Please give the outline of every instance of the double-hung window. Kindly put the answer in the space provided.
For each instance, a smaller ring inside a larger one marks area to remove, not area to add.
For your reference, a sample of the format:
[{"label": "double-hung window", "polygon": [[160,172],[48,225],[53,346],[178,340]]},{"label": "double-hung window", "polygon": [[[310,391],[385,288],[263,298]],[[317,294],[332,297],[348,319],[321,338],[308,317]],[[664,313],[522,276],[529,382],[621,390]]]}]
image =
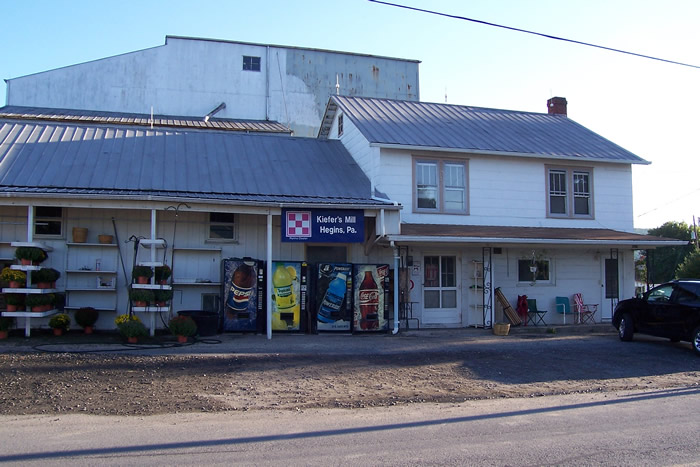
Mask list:
[{"label": "double-hung window", "polygon": [[414,159],[414,212],[430,212],[464,214],[468,213],[467,204],[467,168],[466,161],[426,159]]},{"label": "double-hung window", "polygon": [[583,168],[571,168],[547,167],[547,189],[548,193],[547,214],[551,217],[572,217],[593,218],[592,191],[592,170]]},{"label": "double-hung window", "polygon": [[34,235],[42,237],[61,237],[63,234],[62,225],[63,227],[63,211],[61,207],[42,207],[38,206],[35,208],[34,229]]}]

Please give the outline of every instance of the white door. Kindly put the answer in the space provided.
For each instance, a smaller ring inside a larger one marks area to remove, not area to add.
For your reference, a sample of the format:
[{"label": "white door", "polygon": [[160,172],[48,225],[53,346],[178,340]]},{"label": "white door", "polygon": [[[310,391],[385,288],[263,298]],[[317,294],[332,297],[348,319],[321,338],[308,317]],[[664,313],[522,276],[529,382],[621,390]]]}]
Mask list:
[{"label": "white door", "polygon": [[459,281],[456,255],[425,255],[424,259],[423,302],[422,324],[429,325],[439,325],[447,327],[461,327],[461,319],[458,287]]}]

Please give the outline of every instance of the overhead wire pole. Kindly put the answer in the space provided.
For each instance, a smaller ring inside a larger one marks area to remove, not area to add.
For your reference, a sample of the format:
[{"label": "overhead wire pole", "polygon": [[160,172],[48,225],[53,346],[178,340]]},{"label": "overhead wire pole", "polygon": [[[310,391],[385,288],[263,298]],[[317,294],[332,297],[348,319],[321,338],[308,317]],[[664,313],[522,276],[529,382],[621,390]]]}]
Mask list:
[{"label": "overhead wire pole", "polygon": [[525,33],[542,37],[601,49],[649,59],[692,68],[700,69],[700,65],[695,65],[666,59],[623,50],[571,39],[564,38],[556,36],[523,29],[498,24],[466,17],[414,7],[378,0],[367,0],[371,2],[409,10],[424,13],[481,24],[513,31]]}]

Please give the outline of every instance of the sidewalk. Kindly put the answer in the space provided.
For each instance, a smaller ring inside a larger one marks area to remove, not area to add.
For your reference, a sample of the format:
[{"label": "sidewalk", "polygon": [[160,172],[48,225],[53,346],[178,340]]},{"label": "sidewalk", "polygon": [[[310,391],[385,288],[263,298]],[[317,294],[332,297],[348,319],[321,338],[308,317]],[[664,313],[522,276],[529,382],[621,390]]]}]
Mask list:
[{"label": "sidewalk", "polygon": [[301,355],[323,354],[348,355],[389,354],[422,351],[430,352],[449,351],[457,346],[505,342],[523,339],[545,339],[566,336],[605,335],[615,335],[615,328],[609,323],[591,325],[525,326],[511,327],[508,336],[495,336],[490,329],[471,328],[403,330],[396,335],[389,334],[343,334],[323,333],[315,335],[274,333],[270,341],[265,335],[228,333],[192,340],[187,344],[179,346],[170,334],[160,334],[153,338],[144,339],[142,343],[134,345],[128,344],[116,333],[99,333],[89,337],[77,330],[59,338],[45,333],[37,333],[28,339],[15,334],[8,339],[0,342],[0,353],[25,352],[117,353],[121,354],[158,355],[264,354]]}]

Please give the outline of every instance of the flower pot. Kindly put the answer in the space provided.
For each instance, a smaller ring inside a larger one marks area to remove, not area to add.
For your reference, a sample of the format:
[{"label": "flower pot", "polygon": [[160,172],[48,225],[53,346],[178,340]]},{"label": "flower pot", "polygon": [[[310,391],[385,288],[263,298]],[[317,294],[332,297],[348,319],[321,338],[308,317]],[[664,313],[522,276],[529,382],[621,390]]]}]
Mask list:
[{"label": "flower pot", "polygon": [[63,329],[61,328],[53,328],[53,333],[55,336],[59,336],[63,335]]},{"label": "flower pot", "polygon": [[147,302],[143,301],[133,301],[133,306],[136,307],[145,307],[147,306]]},{"label": "flower pot", "polygon": [[32,265],[32,260],[24,258],[21,258],[20,261],[21,265],[26,266]]},{"label": "flower pot", "polygon": [[7,339],[8,335],[8,331],[6,331],[0,330],[0,340],[5,339]]},{"label": "flower pot", "polygon": [[86,326],[82,329],[84,330],[84,334],[93,334],[94,329],[93,326]]},{"label": "flower pot", "polygon": [[177,338],[178,343],[187,343],[188,339],[188,338],[189,337],[185,336],[178,335]]},{"label": "flower pot", "polygon": [[138,342],[138,337],[127,337],[127,342],[131,344],[137,344]]},{"label": "flower pot", "polygon": [[150,282],[149,278],[145,276],[139,276],[136,278],[138,284],[149,284]]},{"label": "flower pot", "polygon": [[42,305],[38,305],[36,306],[32,306],[31,309],[32,312],[43,312],[44,310],[43,311],[44,306]]},{"label": "flower pot", "polygon": [[10,281],[9,283],[9,287],[12,288],[19,288],[21,287],[21,283],[18,281]]},{"label": "flower pot", "polygon": [[49,282],[38,282],[37,284],[37,288],[42,289],[47,289],[52,288],[52,284]]},{"label": "flower pot", "polygon": [[165,307],[167,306],[167,302],[163,301],[161,302],[156,302],[156,306],[159,307]]},{"label": "flower pot", "polygon": [[88,228],[74,227],[72,230],[72,235],[74,244],[75,243],[85,243],[87,239]]},{"label": "flower pot", "polygon": [[113,240],[113,236],[111,235],[98,235],[98,242],[102,244],[111,244]]},{"label": "flower pot", "polygon": [[9,312],[13,312],[17,311],[17,305],[6,304],[6,311]]}]

